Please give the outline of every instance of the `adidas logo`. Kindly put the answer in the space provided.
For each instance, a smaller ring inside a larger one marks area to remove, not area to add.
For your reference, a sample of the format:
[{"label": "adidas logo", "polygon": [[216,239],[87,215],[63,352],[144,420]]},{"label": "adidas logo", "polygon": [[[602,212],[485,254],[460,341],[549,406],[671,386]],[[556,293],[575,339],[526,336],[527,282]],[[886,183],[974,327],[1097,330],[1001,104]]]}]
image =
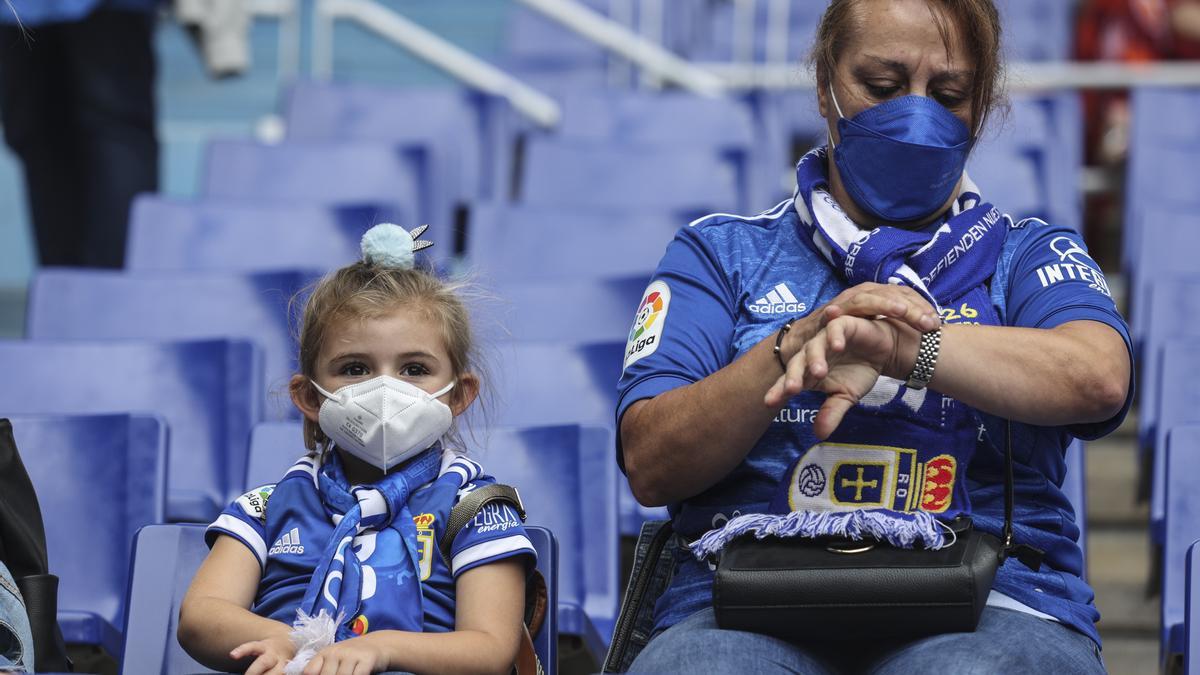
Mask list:
[{"label": "adidas logo", "polygon": [[269,550],[268,555],[295,554],[299,555],[304,553],[304,548],[300,541],[300,534],[297,526],[280,537]]},{"label": "adidas logo", "polygon": [[749,309],[752,313],[765,314],[799,314],[807,311],[807,305],[799,301],[784,283],[779,283],[770,292],[750,305]]}]

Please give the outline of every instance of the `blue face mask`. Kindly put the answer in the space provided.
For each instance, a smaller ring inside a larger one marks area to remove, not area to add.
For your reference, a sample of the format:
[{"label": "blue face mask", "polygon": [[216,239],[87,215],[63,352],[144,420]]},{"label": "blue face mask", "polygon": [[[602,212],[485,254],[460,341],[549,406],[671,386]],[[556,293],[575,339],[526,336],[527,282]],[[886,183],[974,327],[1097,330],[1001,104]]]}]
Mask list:
[{"label": "blue face mask", "polygon": [[872,216],[887,222],[905,222],[926,219],[945,205],[962,176],[973,141],[968,127],[945,107],[928,97],[912,95],[890,100],[861,112],[849,119],[844,117],[830,87],[830,94],[839,113],[838,128],[840,140],[834,149],[834,159],[843,183],[854,202]]}]

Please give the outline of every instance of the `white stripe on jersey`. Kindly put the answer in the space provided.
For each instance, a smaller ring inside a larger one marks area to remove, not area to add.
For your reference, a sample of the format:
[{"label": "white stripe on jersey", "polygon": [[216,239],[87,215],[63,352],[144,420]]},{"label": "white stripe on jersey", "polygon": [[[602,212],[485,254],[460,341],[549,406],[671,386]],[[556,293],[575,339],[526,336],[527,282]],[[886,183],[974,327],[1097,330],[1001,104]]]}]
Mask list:
[{"label": "white stripe on jersey", "polygon": [[750,221],[777,218],[785,214],[787,210],[783,208],[791,203],[790,199],[784,201],[768,210],[755,216],[745,216],[736,214],[722,213],[709,214],[701,217],[689,223],[689,227],[693,227],[709,219],[721,217],[733,218]]},{"label": "white stripe on jersey", "polygon": [[240,540],[254,552],[260,564],[260,568],[264,567],[267,556],[267,547],[261,536],[245,522],[229,514],[222,514],[206,529],[210,530],[225,531],[221,534],[228,534]]},{"label": "white stripe on jersey", "polygon": [[524,534],[520,534],[487,541],[470,547],[454,555],[451,564],[451,575],[456,577],[460,570],[471,565],[497,556],[525,550],[536,556],[536,552],[530,540]]}]

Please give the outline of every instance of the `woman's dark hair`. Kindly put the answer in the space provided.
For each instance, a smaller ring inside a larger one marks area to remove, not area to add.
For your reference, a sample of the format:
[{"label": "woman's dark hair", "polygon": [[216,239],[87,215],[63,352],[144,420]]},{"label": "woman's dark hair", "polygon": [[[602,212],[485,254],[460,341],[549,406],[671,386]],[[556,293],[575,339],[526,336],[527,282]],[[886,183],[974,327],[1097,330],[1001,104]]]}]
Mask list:
[{"label": "woman's dark hair", "polygon": [[[1000,50],[1001,40],[1001,20],[993,0],[925,0],[937,22],[942,38],[948,50],[952,34],[957,34],[974,64],[974,88],[971,105],[971,120],[976,129],[983,128],[981,123],[993,110],[1004,105],[1002,81],[1003,67]],[[830,80],[837,62],[857,27],[858,15],[857,9],[863,0],[832,0],[822,17],[810,59],[815,69],[819,86],[825,87]]]}]

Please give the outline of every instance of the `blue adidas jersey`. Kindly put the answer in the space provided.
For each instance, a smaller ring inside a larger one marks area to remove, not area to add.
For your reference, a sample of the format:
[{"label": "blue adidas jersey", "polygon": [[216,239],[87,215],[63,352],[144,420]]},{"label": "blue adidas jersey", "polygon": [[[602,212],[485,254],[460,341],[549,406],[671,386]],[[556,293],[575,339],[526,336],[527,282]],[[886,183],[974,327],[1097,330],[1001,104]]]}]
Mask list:
[{"label": "blue adidas jersey", "polygon": [[[833,299],[846,285],[804,235],[792,200],[756,217],[724,215],[705,217],[680,230],[669,246],[639,306],[626,350],[625,368],[619,383],[617,422],[631,403],[701,380],[732,362],[793,318],[805,316]],[[1090,440],[1118,427],[1125,411],[1105,423],[1060,429],[1013,424],[1016,483],[1016,537],[1048,552],[1042,572],[1033,572],[1015,560],[1005,562],[993,589],[1075,627],[1098,641],[1093,593],[1081,578],[1082,556],[1076,543],[1078,532],[1072,508],[1060,489],[1065,471],[1064,451],[1072,435]],[[1110,324],[1129,343],[1128,329],[1111,298],[1103,275],[1074,231],[1029,219],[1010,228],[991,286],[991,299],[1005,325],[1044,328],[1084,319]],[[740,465],[707,491],[669,508],[678,532],[693,538],[739,514],[765,512],[789,466],[816,441],[811,425],[825,395],[804,391],[789,402]],[[982,439],[966,476],[949,473],[949,481],[966,480],[977,527],[999,534],[1003,517],[1003,447],[993,448]],[[711,604],[711,568],[686,556],[657,609],[657,628],[664,628]],[[919,482],[899,454],[871,459],[894,464],[888,484],[837,495],[838,500],[882,503],[881,490],[894,497]],[[931,390],[909,391],[893,380],[881,380],[871,395],[887,401],[897,397],[941,396]],[[969,322],[976,309],[947,306],[942,315],[946,323]],[[984,422],[992,438],[1003,439],[1004,421],[985,415]]]},{"label": "blue adidas jersey", "polygon": [[[319,460],[307,456],[299,460],[277,484],[256,488],[238,498],[207,528],[206,539],[210,548],[220,534],[232,537],[251,549],[263,568],[253,612],[290,625],[334,529],[323,508],[316,482]],[[536,555],[516,511],[504,503],[489,503],[459,532],[452,545],[449,567],[438,549],[452,507],[469,491],[496,481],[483,473],[477,462],[446,449],[438,478],[415,491],[408,502],[417,529],[425,632],[447,632],[455,629],[455,577],[469,569],[516,556],[529,556],[530,570]],[[391,578],[413,575],[398,531],[387,527],[383,531],[365,533],[354,540],[362,561],[374,570],[375,583],[386,583]],[[371,610],[369,589],[364,589],[364,631],[390,629],[385,611]]]}]

